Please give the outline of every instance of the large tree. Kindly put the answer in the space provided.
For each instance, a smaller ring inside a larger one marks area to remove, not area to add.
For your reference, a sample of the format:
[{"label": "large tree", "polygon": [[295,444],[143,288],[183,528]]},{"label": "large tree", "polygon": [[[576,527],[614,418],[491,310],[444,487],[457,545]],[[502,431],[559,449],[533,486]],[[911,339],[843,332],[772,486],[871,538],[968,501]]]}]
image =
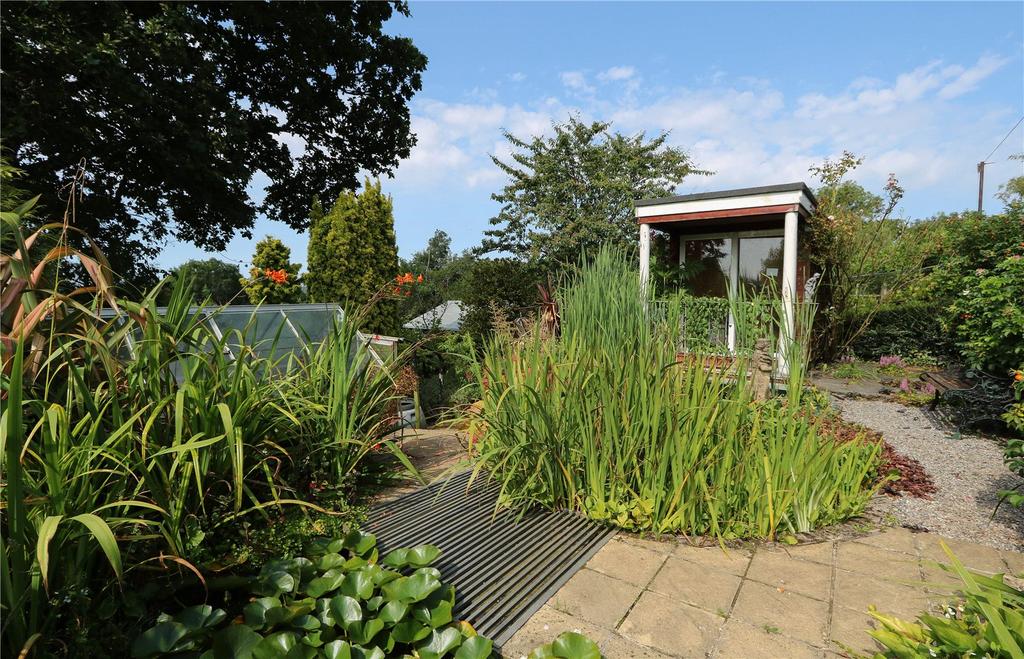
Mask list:
[{"label": "large tree", "polygon": [[[244,304],[248,303],[247,296],[242,292],[241,274],[237,265],[214,258],[202,260],[190,260],[174,268],[169,272],[169,276],[175,279],[185,278],[190,280],[193,300],[198,303],[208,300],[217,305],[232,304]],[[170,295],[172,288],[168,283],[162,290],[163,299]]]},{"label": "large tree", "polygon": [[[389,196],[383,194],[380,182],[367,179],[360,193],[349,190],[340,193],[330,211],[323,214],[318,199],[314,201],[307,259],[308,273],[305,278],[310,299],[315,302],[339,302],[351,308],[360,307],[373,303],[365,318],[365,330],[381,333],[391,333],[397,330],[395,297],[389,293],[399,269],[395,240],[392,202]],[[403,288],[399,291],[404,294],[409,289]]]},{"label": "large tree", "polygon": [[635,199],[671,195],[687,175],[709,173],[695,167],[684,150],[667,145],[667,132],[650,139],[642,133],[630,136],[611,132],[608,122],[586,123],[574,115],[564,124],[554,123],[554,136],[523,139],[506,132],[504,136],[518,150],[508,163],[492,155],[492,161],[511,179],[502,191],[491,196],[503,206],[498,215],[489,221],[495,228],[487,230],[481,252],[502,251],[533,260],[574,264],[584,251],[591,252],[607,242],[631,249],[637,242],[637,227],[633,212]]},{"label": "large tree", "polygon": [[[304,229],[310,196],[325,191],[332,196],[357,184],[357,172],[390,173],[414,143],[407,103],[420,86],[427,59],[408,39],[385,33],[382,26],[396,13],[408,15],[406,3],[357,2],[9,2],[0,8],[0,56],[2,60],[2,139],[14,166],[24,169],[23,187],[42,198],[51,212],[63,212],[60,189],[84,162],[84,192],[76,207],[74,223],[94,236],[120,272],[140,283],[155,273],[148,260],[171,235],[211,250],[221,250],[234,234],[249,236],[258,212]],[[258,171],[270,180],[261,202],[253,201],[247,190]]]},{"label": "large tree", "polygon": [[267,236],[257,243],[248,278],[241,279],[240,283],[249,300],[254,304],[278,304],[303,302],[305,297],[299,272],[302,265],[290,262],[291,250],[279,239]]}]

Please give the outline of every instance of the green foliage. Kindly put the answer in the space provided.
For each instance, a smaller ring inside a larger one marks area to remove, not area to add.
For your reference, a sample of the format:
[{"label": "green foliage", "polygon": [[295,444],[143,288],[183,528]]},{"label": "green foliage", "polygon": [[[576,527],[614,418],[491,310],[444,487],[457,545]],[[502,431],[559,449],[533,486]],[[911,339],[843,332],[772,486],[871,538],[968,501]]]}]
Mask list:
[{"label": "green foliage", "polygon": [[[478,635],[468,623],[453,621],[454,589],[440,581],[440,573],[429,565],[441,554],[437,548],[429,545],[394,550],[379,560],[375,537],[352,530],[342,538],[317,542],[308,557],[275,560],[266,564],[257,576],[250,581],[242,598],[241,622],[232,624],[226,611],[206,605],[191,606],[173,615],[161,614],[156,625],[137,637],[132,649],[132,657],[226,656],[262,659],[295,657],[312,658],[415,656],[426,658],[485,659],[491,656],[492,642]],[[556,656],[581,657],[592,655],[572,654]]]},{"label": "green foliage", "polygon": [[870,360],[876,360],[885,355],[898,355],[906,357],[924,350],[935,359],[956,355],[956,347],[949,333],[942,325],[943,308],[933,301],[908,300],[895,303],[887,303],[881,306],[866,320],[863,313],[856,313],[847,321],[852,327],[865,327],[850,344],[852,351],[859,357]]},{"label": "green foliage", "polygon": [[943,542],[942,546],[950,560],[950,565],[941,567],[958,576],[962,583],[956,605],[948,607],[945,615],[920,614],[915,622],[902,620],[895,616],[882,614],[870,606],[869,613],[881,623],[881,628],[867,632],[885,648],[874,657],[908,658],[913,657],[1024,657],[1024,592],[1004,582],[1003,575],[989,576],[967,570]]},{"label": "green foliage", "polygon": [[[156,254],[169,234],[211,250],[222,250],[235,234],[250,231],[260,213],[298,229],[306,228],[306,203],[315,192],[334,194],[356,185],[358,172],[390,173],[414,144],[407,104],[420,87],[426,58],[407,37],[396,35],[395,15],[408,15],[407,4],[378,2],[274,4],[144,3],[57,4],[37,2],[4,4],[0,24],[0,57],[3,61],[4,108],[1,131],[14,165],[25,169],[24,188],[53,208],[65,205],[55,197],[82,158],[88,159],[88,194],[79,199],[74,225],[92,236],[108,254],[117,272],[132,281],[155,278],[147,259]],[[266,195],[260,204],[251,200],[247,189],[257,171],[270,178]]]},{"label": "green foliage", "polygon": [[450,300],[460,300],[460,283],[465,273],[471,265],[472,256],[466,254],[459,256],[453,255],[450,248],[451,239],[447,233],[437,229],[429,239],[424,249],[416,252],[408,259],[401,259],[399,263],[399,271],[421,274],[424,278],[424,282],[416,286],[409,297],[401,297],[398,302],[398,316],[404,323]]},{"label": "green foliage", "polygon": [[598,247],[605,245],[631,250],[635,247],[637,232],[632,203],[637,199],[670,195],[688,175],[710,173],[696,168],[684,150],[666,145],[667,132],[648,140],[643,133],[631,136],[611,132],[608,122],[587,123],[573,115],[566,123],[553,125],[554,136],[521,138],[505,132],[504,137],[519,150],[508,163],[492,156],[494,163],[511,179],[501,192],[491,195],[503,208],[490,222],[495,228],[488,230],[480,251],[504,251],[525,259],[543,261],[550,265],[576,263],[585,250],[595,254]]},{"label": "green foliage", "polygon": [[990,370],[995,373],[1004,372],[1024,361],[1024,288],[1024,244],[1018,246],[1016,252],[998,263],[991,269],[979,268],[961,279],[962,291],[949,308],[955,322],[956,338],[965,361],[971,366]]},{"label": "green foliage", "polygon": [[[634,270],[627,258],[605,251],[558,290],[562,335],[556,339],[538,328],[522,339],[500,332],[488,344],[473,370],[483,394],[483,408],[471,418],[482,431],[477,446],[481,468],[487,468],[501,481],[505,501],[577,510],[592,518],[629,529],[736,537],[774,537],[780,533],[801,532],[857,514],[871,498],[880,445],[858,440],[839,444],[824,433],[801,399],[809,305],[801,307],[797,339],[786,352],[790,368],[787,399],[756,402],[747,376],[731,377],[731,372],[746,373],[750,361],[741,354],[731,368],[705,369],[701,354],[681,363],[676,360],[680,309],[678,299],[652,319]],[[783,307],[774,304],[777,324]],[[756,332],[754,324],[739,331]]]},{"label": "green foliage", "polygon": [[[204,260],[190,260],[171,270],[168,277],[185,279],[191,282],[192,298],[197,303],[207,301],[217,305],[234,304],[245,304],[249,301],[242,292],[241,275],[236,265],[213,258]],[[160,298],[163,304],[169,296],[170,288],[164,287],[165,295]]]},{"label": "green foliage", "polygon": [[241,285],[250,301],[255,304],[263,303],[268,304],[295,303],[303,301],[304,297],[300,275],[301,264],[290,262],[290,249],[279,239],[268,236],[257,243],[248,278],[239,280]]},{"label": "green foliage", "polygon": [[552,642],[536,648],[529,654],[528,659],[601,659],[602,655],[596,643],[580,633],[574,632],[563,632]]},{"label": "green foliage", "polygon": [[[368,347],[355,340],[355,320],[338,323],[322,344],[299,355],[260,357],[254,353],[252,325],[219,337],[203,320],[217,309],[192,308],[191,291],[182,280],[175,283],[165,312],[156,312],[160,286],[137,302],[81,291],[69,296],[26,284],[33,269],[16,219],[5,213],[5,250],[3,277],[14,294],[11,301],[39,317],[34,332],[12,314],[17,339],[11,340],[5,315],[3,401],[3,543],[0,547],[5,651],[16,656],[26,644],[55,647],[67,642],[68,625],[57,617],[61,598],[102,591],[144,564],[151,568],[198,570],[208,558],[219,562],[224,541],[248,518],[281,514],[290,505],[322,510],[332,501],[305,485],[312,480],[348,484],[363,457],[377,445],[398,452],[386,436],[391,428],[388,411],[393,395],[389,368],[369,367]],[[96,311],[108,303],[121,313],[101,318]],[[281,326],[263,327],[273,345]]]},{"label": "green foliage", "polygon": [[539,298],[537,286],[545,281],[542,268],[538,265],[511,258],[473,260],[464,274],[458,290],[465,309],[461,330],[474,337],[484,337],[493,329],[495,317],[506,320],[514,320],[531,314],[538,303]]},{"label": "green foliage", "polygon": [[385,334],[397,331],[396,304],[391,288],[398,273],[397,249],[395,243],[392,198],[383,194],[380,182],[366,179],[361,192],[341,191],[329,212],[318,218],[314,208],[308,251],[308,270],[306,280],[311,300],[318,302],[339,302],[348,307],[371,306],[364,320],[367,331]]},{"label": "green foliage", "polygon": [[934,223],[912,223],[892,216],[904,192],[894,176],[890,176],[884,190],[884,199],[872,194],[845,178],[863,161],[846,151],[837,161],[827,160],[810,170],[823,182],[817,192],[818,208],[808,221],[807,246],[810,259],[822,272],[817,294],[822,322],[817,327],[814,348],[816,358],[830,361],[847,350],[853,341],[872,324],[872,320],[888,298],[914,286],[923,276],[922,267],[941,241],[941,234]]}]

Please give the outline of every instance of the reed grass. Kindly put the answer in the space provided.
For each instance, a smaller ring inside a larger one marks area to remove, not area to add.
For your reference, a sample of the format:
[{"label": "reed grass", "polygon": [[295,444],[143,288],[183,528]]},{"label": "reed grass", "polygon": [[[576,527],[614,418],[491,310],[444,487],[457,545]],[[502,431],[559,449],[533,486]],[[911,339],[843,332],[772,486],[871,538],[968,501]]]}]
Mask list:
[{"label": "reed grass", "polygon": [[[680,300],[669,300],[656,318],[650,313],[651,301],[643,297],[635,270],[622,255],[605,250],[564,283],[557,295],[561,319],[561,336],[553,339],[538,330],[518,338],[506,333],[493,338],[473,368],[484,394],[475,422],[482,430],[477,441],[478,470],[487,470],[501,482],[503,502],[571,509],[622,528],[667,533],[766,538],[805,531],[846,518],[861,511],[871,496],[880,447],[861,442],[837,443],[824,436],[801,399],[806,352],[803,326],[792,341],[781,341],[790,365],[787,396],[755,402],[746,373],[750,358],[740,354],[729,369],[706,369],[701,359],[677,360]],[[796,325],[808,324],[812,311],[804,304]]]}]

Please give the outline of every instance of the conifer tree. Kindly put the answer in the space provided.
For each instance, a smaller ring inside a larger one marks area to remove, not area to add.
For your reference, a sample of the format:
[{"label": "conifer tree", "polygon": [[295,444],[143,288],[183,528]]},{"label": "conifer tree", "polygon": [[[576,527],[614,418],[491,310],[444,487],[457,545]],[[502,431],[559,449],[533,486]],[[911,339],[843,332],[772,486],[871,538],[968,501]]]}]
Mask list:
[{"label": "conifer tree", "polygon": [[310,214],[311,224],[308,257],[309,272],[306,277],[310,300],[318,302],[338,302],[352,308],[358,308],[376,299],[364,322],[364,329],[378,333],[389,333],[397,330],[396,301],[390,294],[398,268],[391,197],[383,194],[380,182],[367,179],[361,192],[344,191],[339,195],[330,211],[325,214],[315,198]]},{"label": "conifer tree", "polygon": [[300,264],[290,262],[290,250],[280,239],[268,236],[257,243],[249,278],[240,279],[243,288],[252,304],[276,304],[302,302],[304,297],[301,280],[299,276]]}]

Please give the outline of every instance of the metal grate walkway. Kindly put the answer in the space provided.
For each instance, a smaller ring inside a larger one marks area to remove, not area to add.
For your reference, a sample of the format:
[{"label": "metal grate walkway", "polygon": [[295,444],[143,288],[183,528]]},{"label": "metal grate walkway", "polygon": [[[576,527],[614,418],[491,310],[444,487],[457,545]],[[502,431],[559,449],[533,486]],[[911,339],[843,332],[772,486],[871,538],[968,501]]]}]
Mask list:
[{"label": "metal grate walkway", "polygon": [[395,548],[427,543],[438,546],[443,553],[434,565],[441,571],[443,581],[454,585],[456,593],[455,617],[469,621],[479,633],[492,639],[499,648],[579,569],[615,534],[613,529],[600,526],[572,512],[532,510],[517,518],[520,512],[501,508],[495,515],[499,486],[481,474],[467,491],[469,471],[371,508],[365,530],[375,535],[382,554]]}]

